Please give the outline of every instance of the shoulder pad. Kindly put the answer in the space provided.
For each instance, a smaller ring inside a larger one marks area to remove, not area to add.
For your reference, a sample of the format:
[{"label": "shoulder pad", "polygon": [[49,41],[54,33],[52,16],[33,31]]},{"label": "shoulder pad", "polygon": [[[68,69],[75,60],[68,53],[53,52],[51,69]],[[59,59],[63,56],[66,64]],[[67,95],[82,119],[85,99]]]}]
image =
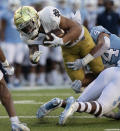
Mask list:
[{"label": "shoulder pad", "polygon": [[47,6],[49,7],[46,7],[42,10],[39,12],[40,20],[43,27],[46,33],[47,33],[55,29],[59,28],[60,20],[61,13],[60,12],[57,8],[51,6]]}]

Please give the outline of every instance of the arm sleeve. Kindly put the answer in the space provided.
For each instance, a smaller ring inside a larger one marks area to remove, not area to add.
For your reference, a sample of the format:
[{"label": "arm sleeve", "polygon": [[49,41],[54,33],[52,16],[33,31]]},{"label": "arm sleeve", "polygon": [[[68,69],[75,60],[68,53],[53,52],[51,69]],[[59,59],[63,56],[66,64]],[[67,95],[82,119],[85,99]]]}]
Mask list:
[{"label": "arm sleeve", "polygon": [[39,12],[40,20],[41,23],[46,33],[50,32],[52,30],[59,28],[60,21],[61,15],[60,11],[56,8],[54,7],[49,6],[47,7],[46,7],[42,10]]}]

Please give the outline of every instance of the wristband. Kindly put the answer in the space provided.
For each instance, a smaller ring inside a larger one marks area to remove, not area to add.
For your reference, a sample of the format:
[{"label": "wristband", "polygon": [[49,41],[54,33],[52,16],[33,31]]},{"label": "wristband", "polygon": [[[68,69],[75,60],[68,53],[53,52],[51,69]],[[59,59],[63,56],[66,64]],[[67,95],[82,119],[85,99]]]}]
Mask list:
[{"label": "wristband", "polygon": [[5,67],[9,66],[9,64],[6,58],[5,62],[2,62],[2,66]]},{"label": "wristband", "polygon": [[86,55],[82,60],[82,62],[83,66],[85,66],[95,58],[95,57],[90,54]]}]

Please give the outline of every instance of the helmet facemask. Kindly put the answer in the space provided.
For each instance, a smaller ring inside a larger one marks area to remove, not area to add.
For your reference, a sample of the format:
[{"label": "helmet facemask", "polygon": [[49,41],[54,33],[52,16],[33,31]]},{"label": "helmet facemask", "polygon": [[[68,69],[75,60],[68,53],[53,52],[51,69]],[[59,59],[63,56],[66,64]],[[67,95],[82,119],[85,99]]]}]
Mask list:
[{"label": "helmet facemask", "polygon": [[28,21],[20,25],[19,25],[17,29],[19,30],[17,31],[20,31],[22,35],[23,35],[29,39],[33,39],[34,37],[38,35],[40,26],[40,22],[38,18],[33,18]]}]

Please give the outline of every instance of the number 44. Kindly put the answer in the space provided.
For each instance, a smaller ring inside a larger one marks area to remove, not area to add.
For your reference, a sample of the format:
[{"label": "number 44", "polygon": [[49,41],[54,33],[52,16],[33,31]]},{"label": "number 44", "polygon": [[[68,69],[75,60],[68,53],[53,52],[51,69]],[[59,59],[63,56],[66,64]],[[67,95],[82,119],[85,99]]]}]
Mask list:
[{"label": "number 44", "polygon": [[[119,50],[116,50],[110,49],[106,51],[105,52],[102,56],[104,59],[105,60],[109,62],[111,61],[113,55],[117,57],[118,57],[119,53]],[[105,55],[106,53],[107,55],[108,56]]]}]

